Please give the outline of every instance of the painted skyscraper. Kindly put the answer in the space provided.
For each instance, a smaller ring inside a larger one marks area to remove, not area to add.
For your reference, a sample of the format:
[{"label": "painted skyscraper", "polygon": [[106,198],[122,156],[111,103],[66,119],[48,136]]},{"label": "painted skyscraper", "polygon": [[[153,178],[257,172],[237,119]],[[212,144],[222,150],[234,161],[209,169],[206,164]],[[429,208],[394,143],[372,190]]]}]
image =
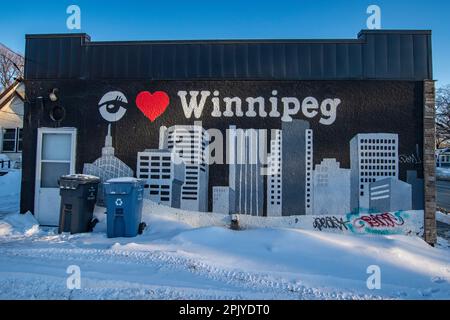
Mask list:
[{"label": "painted skyscraper", "polygon": [[181,202],[181,192],[184,181],[185,169],[185,164],[177,156],[175,152],[167,149],[159,149],[155,150],[151,149],[146,150],[137,154],[137,178],[144,179],[146,180],[149,187],[145,192],[145,196],[151,200],[159,204],[163,204],[175,208],[180,208]]},{"label": "painted skyscraper", "polygon": [[254,129],[238,129],[234,126],[230,126],[228,132],[229,136],[228,140],[229,144],[228,148],[229,152],[228,156],[229,166],[229,186],[234,191],[235,201],[235,210],[237,213],[250,215],[263,216],[264,186],[264,177],[261,173],[261,162],[259,158],[259,151],[260,145],[258,131]]},{"label": "painted skyscraper", "polygon": [[369,184],[385,178],[393,178],[398,179],[398,134],[376,133],[370,133],[368,134],[357,134],[350,142],[351,179],[351,210],[366,209],[370,209],[369,194]]},{"label": "painted skyscraper", "polygon": [[213,213],[233,214],[236,212],[234,207],[235,203],[234,190],[227,186],[215,186],[211,189],[213,189],[213,195],[212,199],[213,205]]},{"label": "painted skyscraper", "polygon": [[391,212],[401,210],[407,211],[412,209],[412,187],[410,184],[394,178],[386,178],[377,181],[370,184],[370,209],[379,212]]},{"label": "painted skyscraper", "polygon": [[337,159],[323,159],[321,163],[315,166],[314,175],[314,184],[313,191],[314,197],[313,215],[342,215],[350,212],[350,169],[346,169],[340,168],[340,163],[335,160]]},{"label": "painted skyscraper", "polygon": [[308,122],[303,120],[294,120],[291,122],[283,122],[282,127],[282,151],[282,179],[280,179],[282,186],[282,216],[312,214],[313,200],[313,186],[312,182],[313,168],[313,134]]},{"label": "painted skyscraper", "polygon": [[267,207],[267,216],[282,216],[282,165],[282,154],[281,150],[282,136],[282,130],[273,130],[274,137],[272,137],[270,144],[270,153],[268,159],[267,186],[267,193],[266,197]]},{"label": "painted skyscraper", "polygon": [[160,130],[160,149],[167,149],[172,150],[181,158],[185,165],[185,181],[182,187],[181,196],[181,209],[206,212],[208,209],[208,156],[206,149],[209,142],[209,138],[206,131],[203,127],[196,125],[177,125],[167,128],[163,126]]}]

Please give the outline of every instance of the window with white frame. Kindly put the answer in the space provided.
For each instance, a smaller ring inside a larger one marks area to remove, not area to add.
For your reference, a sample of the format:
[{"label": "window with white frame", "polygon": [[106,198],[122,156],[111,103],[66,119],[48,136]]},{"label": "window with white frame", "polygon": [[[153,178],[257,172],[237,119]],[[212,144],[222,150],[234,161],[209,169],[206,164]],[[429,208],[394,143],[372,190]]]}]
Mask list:
[{"label": "window with white frame", "polygon": [[22,150],[22,141],[23,129],[21,128],[13,128],[11,129],[3,129],[2,150],[2,152],[21,152]]}]

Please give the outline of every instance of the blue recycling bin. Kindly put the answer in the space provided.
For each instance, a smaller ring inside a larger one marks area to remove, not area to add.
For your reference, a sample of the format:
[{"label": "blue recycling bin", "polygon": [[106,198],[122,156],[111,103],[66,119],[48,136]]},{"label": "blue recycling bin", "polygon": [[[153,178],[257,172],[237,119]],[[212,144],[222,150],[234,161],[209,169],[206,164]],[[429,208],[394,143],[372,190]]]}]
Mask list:
[{"label": "blue recycling bin", "polygon": [[145,180],[143,180],[132,178],[118,178],[114,179],[111,179],[104,183],[104,192],[107,208],[107,238],[120,237],[134,237],[142,233],[145,228],[145,223],[141,223],[143,202],[143,196]]}]

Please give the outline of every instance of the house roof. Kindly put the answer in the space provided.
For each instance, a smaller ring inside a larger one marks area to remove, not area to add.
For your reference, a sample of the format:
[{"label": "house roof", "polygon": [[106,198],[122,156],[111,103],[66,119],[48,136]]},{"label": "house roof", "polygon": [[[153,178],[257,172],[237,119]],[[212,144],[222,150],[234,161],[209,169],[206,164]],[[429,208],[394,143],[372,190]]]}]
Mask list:
[{"label": "house roof", "polygon": [[173,80],[358,80],[362,79],[375,80],[403,80],[420,81],[432,78],[431,30],[363,30],[353,39],[226,40],[138,41],[92,41],[88,34],[62,34],[26,35],[26,49],[25,80],[74,80],[120,79]]},{"label": "house roof", "polygon": [[21,83],[22,83],[23,79],[20,78],[15,80],[13,84],[12,84],[7,88],[0,94],[0,110],[16,97],[17,97],[23,101],[25,100],[25,98],[22,93],[17,90]]}]

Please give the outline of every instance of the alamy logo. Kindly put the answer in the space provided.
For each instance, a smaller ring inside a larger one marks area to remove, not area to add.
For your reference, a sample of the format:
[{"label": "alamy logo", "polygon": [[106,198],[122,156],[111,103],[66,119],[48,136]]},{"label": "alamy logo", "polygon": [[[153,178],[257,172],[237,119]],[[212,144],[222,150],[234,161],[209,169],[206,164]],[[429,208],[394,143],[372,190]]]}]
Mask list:
[{"label": "alamy logo", "polygon": [[69,274],[69,275],[66,281],[67,288],[70,290],[77,289],[81,289],[81,270],[79,266],[75,265],[71,265],[67,268],[66,273]]},{"label": "alamy logo", "polygon": [[369,290],[373,290],[377,289],[377,290],[381,289],[381,270],[379,266],[377,265],[370,265],[369,267],[368,265],[366,272],[371,275],[367,278],[366,283],[367,287]]},{"label": "alamy logo", "polygon": [[81,10],[79,6],[75,5],[71,5],[67,7],[66,12],[69,16],[66,21],[66,25],[69,30],[80,30],[81,28]]},{"label": "alamy logo", "polygon": [[371,14],[370,15],[367,19],[366,23],[368,29],[381,29],[381,8],[377,5],[370,5],[367,9],[367,14]]}]

